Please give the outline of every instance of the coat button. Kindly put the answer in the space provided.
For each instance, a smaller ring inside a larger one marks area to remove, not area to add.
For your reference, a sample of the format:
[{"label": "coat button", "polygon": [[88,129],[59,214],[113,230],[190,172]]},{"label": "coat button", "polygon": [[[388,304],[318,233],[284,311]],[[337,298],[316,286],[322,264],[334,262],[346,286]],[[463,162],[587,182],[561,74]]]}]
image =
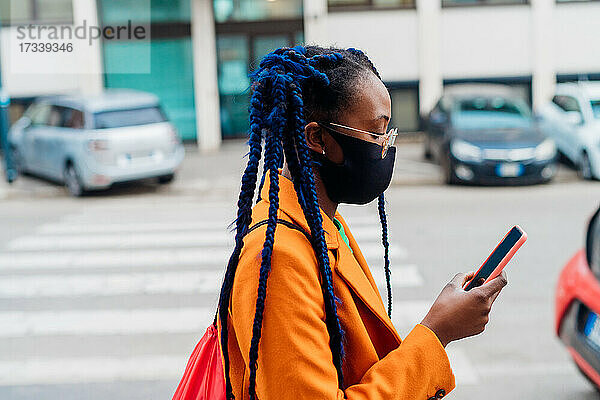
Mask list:
[{"label": "coat button", "polygon": [[436,392],[435,397],[437,399],[442,399],[446,394],[445,390],[443,389],[441,389]]}]

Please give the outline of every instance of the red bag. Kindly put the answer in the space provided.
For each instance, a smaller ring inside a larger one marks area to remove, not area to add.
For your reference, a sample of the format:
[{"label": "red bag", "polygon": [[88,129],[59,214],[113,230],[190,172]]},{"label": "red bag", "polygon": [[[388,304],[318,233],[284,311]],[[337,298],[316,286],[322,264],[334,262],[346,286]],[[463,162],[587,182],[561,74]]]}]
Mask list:
[{"label": "red bag", "polygon": [[226,399],[224,374],[220,346],[216,324],[212,323],[208,328],[205,333],[196,346],[188,362],[183,376],[172,399],[174,400],[222,400]]}]

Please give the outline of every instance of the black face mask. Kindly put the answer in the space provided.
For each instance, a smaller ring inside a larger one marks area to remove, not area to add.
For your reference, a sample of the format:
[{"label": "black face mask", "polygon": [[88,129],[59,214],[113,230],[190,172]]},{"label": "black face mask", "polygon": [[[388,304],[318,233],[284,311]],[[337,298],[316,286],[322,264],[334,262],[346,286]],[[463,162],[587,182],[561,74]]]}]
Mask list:
[{"label": "black face mask", "polygon": [[315,153],[316,158],[319,163],[318,171],[327,193],[331,200],[337,203],[364,204],[371,202],[382,194],[388,187],[391,181],[395,159],[396,147],[390,147],[385,157],[381,158],[382,149],[380,145],[368,142],[328,130],[343,150],[344,160],[343,164],[337,164],[331,161],[321,154]]}]

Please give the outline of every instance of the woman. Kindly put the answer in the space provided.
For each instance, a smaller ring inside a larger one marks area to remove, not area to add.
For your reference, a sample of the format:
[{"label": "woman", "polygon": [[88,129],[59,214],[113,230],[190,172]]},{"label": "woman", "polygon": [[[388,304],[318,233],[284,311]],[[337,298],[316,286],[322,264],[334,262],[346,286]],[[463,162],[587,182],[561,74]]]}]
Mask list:
[{"label": "woman", "polygon": [[[250,113],[249,160],[243,176],[236,222],[235,248],[229,262],[219,300],[219,328],[228,398],[247,399],[433,399],[442,397],[454,388],[455,382],[444,348],[449,342],[483,332],[491,305],[506,282],[504,275],[469,292],[462,291],[462,286],[472,275],[458,274],[443,290],[427,315],[402,341],[391,323],[391,292],[386,218],[383,193],[390,183],[396,148],[391,147],[396,131],[388,131],[391,109],[390,97],[377,72],[367,57],[360,50],[297,46],[279,49],[265,56],[253,77]],[[338,203],[365,204],[377,198],[379,202],[388,296],[388,314],[367,264],[347,225],[337,211]],[[257,204],[252,206],[264,141],[264,179]]]}]

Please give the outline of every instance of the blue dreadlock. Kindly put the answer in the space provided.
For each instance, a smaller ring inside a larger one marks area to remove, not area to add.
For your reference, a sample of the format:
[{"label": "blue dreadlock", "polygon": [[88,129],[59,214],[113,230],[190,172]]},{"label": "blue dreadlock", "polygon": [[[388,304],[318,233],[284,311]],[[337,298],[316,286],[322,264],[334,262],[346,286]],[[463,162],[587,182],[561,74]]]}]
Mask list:
[{"label": "blue dreadlock", "polygon": [[[344,358],[344,332],[337,315],[337,304],[340,300],[334,295],[333,280],[317,197],[313,172],[313,160],[304,132],[306,121],[333,120],[349,105],[349,98],[355,82],[367,70],[379,75],[371,62],[359,49],[327,49],[315,46],[297,47],[277,49],[263,58],[257,70],[252,73],[252,95],[249,109],[250,118],[248,163],[243,175],[235,224],[236,229],[235,246],[228,263],[220,294],[218,315],[221,323],[221,345],[225,369],[227,399],[234,398],[229,373],[228,335],[227,326],[228,308],[236,270],[243,245],[243,239],[248,230],[251,219],[251,210],[256,188],[258,170],[264,140],[264,170],[269,172],[269,205],[267,226],[262,253],[256,304],[249,355],[250,383],[248,389],[251,400],[256,398],[256,379],[259,341],[261,337],[268,277],[270,271],[279,204],[279,181],[278,170],[283,164],[284,157],[290,172],[299,203],[310,228],[311,242],[317,259],[322,282],[327,329],[330,337],[330,346],[338,377],[338,386],[343,387],[342,365]],[[383,195],[379,199],[379,211],[382,228],[382,240],[385,250],[385,266],[388,289],[388,314],[391,314],[391,291],[388,252],[387,224]]]},{"label": "blue dreadlock", "polygon": [[[391,276],[389,253],[388,231],[387,222],[387,217],[385,209],[385,201],[384,194],[381,194],[378,199],[378,209],[382,231],[382,243],[384,247],[384,268],[386,280],[388,308],[388,315],[391,319],[392,307],[392,299]],[[374,74],[380,79],[381,79],[380,75],[370,59],[367,58],[362,51],[354,48],[350,48],[347,50],[359,56],[364,56]]]}]

